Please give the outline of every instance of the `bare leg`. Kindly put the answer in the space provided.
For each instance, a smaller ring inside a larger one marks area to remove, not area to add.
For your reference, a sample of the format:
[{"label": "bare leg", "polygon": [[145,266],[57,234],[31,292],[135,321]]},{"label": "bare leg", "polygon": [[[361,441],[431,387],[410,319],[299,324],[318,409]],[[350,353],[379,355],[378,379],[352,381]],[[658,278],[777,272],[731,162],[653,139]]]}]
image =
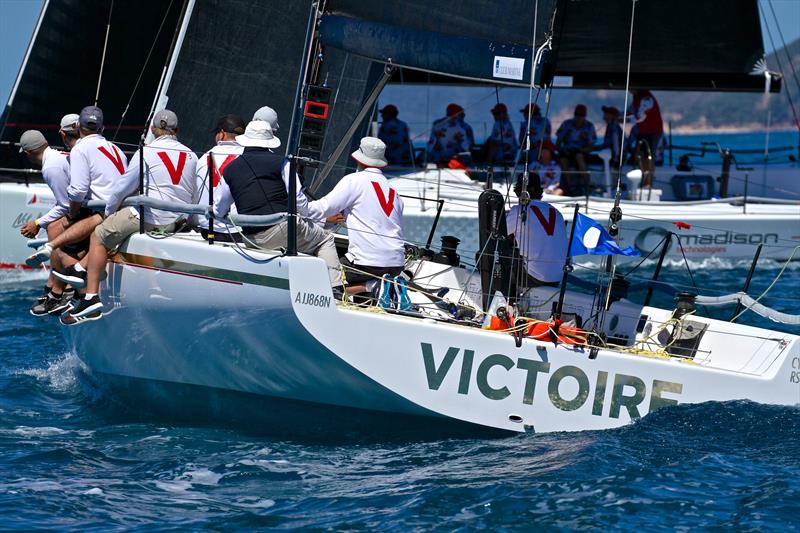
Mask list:
[{"label": "bare leg", "polygon": [[[48,241],[51,241],[63,233],[66,220],[64,217],[48,224],[47,229]],[[63,293],[66,286],[64,282],[57,278],[51,273],[48,280],[48,284],[55,293],[58,294]],[[63,266],[60,260],[60,254],[51,254],[51,268],[60,270]]]},{"label": "bare leg", "polygon": [[65,230],[49,243],[53,248],[59,248],[64,245],[76,243],[88,237],[94,231],[92,230],[104,220],[100,214],[95,214],[87,218],[80,220],[69,226]]},{"label": "bare leg", "polygon": [[98,294],[101,274],[106,265],[108,251],[100,242],[98,238],[92,232],[89,251],[85,258],[86,262],[87,280],[86,292],[89,294]]},{"label": "bare leg", "polygon": [[576,167],[579,173],[578,175],[579,181],[581,185],[581,193],[586,194],[588,190],[588,186],[590,181],[586,162],[584,154],[580,152],[577,152],[574,157]]},{"label": "bare leg", "polygon": [[346,288],[346,293],[349,294],[355,294],[368,292],[368,289],[366,285],[357,285],[349,286],[349,284]]}]

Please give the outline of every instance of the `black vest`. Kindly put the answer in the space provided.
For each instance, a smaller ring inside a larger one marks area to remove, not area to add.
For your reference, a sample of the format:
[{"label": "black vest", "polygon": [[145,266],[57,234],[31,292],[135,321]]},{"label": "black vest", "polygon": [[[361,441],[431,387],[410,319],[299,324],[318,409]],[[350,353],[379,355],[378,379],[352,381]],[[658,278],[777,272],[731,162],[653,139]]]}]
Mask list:
[{"label": "black vest", "polygon": [[249,215],[265,215],[286,212],[288,207],[288,194],[281,172],[285,157],[263,148],[247,147],[239,157],[234,160],[224,169],[223,176],[231,191],[238,213]]}]

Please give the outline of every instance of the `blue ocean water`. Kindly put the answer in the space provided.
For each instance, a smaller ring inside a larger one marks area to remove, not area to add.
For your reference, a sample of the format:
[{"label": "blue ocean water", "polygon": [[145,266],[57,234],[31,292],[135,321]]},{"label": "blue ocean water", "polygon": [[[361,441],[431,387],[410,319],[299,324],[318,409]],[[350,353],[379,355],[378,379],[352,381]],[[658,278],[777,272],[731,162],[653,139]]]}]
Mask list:
[{"label": "blue ocean water", "polygon": [[[44,279],[40,274],[5,274],[0,280],[0,423],[0,530],[238,530],[303,528],[317,530],[565,530],[589,528],[623,530],[681,530],[696,529],[797,530],[800,507],[800,409],[739,402],[680,406],[664,409],[628,427],[606,431],[509,436],[458,434],[431,437],[425,429],[388,435],[371,426],[313,437],[229,426],[200,419],[180,422],[140,413],[91,382],[74,354],[67,353],[54,320],[33,319],[26,311]],[[711,261],[693,265],[695,282],[706,294],[739,288],[747,265]],[[763,301],[786,312],[800,313],[800,267],[792,264]],[[780,265],[762,261],[750,292],[760,294],[777,275]],[[673,264],[663,275],[666,282],[691,284],[680,264]],[[741,321],[792,331],[748,313]],[[660,297],[658,304],[672,306],[669,297]],[[717,313],[729,318],[731,308]]]}]

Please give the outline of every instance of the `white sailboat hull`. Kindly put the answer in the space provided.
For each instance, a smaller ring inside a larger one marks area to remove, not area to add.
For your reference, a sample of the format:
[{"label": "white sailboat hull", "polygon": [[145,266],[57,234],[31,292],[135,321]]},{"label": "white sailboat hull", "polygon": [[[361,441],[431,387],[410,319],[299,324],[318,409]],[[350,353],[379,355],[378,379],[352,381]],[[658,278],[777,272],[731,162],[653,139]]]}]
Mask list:
[{"label": "white sailboat hull", "polygon": [[[26,268],[23,261],[31,252],[27,245],[27,239],[20,234],[20,229],[23,225],[44,215],[54,206],[55,200],[51,190],[44,184],[32,184],[28,186],[16,183],[0,183],[0,268],[10,269],[17,268]],[[46,236],[45,230],[40,230],[40,236]]]},{"label": "white sailboat hull", "polygon": [[[135,235],[112,264],[102,292],[107,314],[102,320],[63,329],[69,345],[94,374],[210,388],[384,412],[434,416],[510,431],[572,431],[618,427],[668,404],[745,399],[764,403],[791,405],[800,403],[800,345],[797,336],[698,318],[710,326],[694,362],[602,350],[593,360],[584,349],[526,339],[518,349],[510,335],[438,321],[339,307],[333,299],[323,261],[311,257],[277,258],[266,264],[251,263],[227,245],[210,246],[189,236],[158,240]],[[670,312],[638,307],[647,320],[667,320]],[[262,260],[271,256],[255,252]]]},{"label": "white sailboat hull", "polygon": [[[783,204],[731,201],[703,202],[641,202],[623,201],[620,240],[621,246],[635,246],[645,255],[658,245],[669,231],[675,233],[668,255],[668,259],[682,259],[684,253],[688,259],[699,261],[710,258],[730,260],[751,260],[758,245],[764,244],[760,257],[786,261],[791,256],[793,249],[800,244],[800,202]],[[461,239],[461,256],[471,260],[479,249],[478,232],[478,197],[481,191],[478,184],[461,172],[444,169],[434,174],[440,175],[440,180],[431,182],[420,173],[395,177],[391,182],[405,198],[404,221],[406,239],[417,244],[425,243],[436,214],[437,198],[445,201],[435,236],[454,235]],[[568,221],[572,219],[575,203],[579,204],[581,212],[606,225],[613,201],[601,198],[569,198],[545,195],[545,200],[554,203]],[[508,193],[512,203],[518,200],[507,186],[495,185],[504,195]],[[621,257],[622,261],[639,259]],[[438,237],[431,243],[438,246]]]}]

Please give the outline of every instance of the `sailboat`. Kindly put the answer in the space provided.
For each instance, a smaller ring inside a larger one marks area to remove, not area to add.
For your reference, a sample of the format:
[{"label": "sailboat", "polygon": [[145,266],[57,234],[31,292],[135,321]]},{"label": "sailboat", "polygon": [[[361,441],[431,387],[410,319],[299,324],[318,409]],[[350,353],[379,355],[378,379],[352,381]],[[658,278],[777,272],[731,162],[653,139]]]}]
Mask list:
[{"label": "sailboat", "polygon": [[[286,251],[245,249],[235,243],[209,243],[194,231],[157,239],[136,233],[111,258],[102,288],[103,320],[63,328],[66,343],[85,365],[89,375],[119,391],[137,383],[254,395],[286,407],[286,402],[425,417],[512,432],[575,431],[619,427],[667,405],[712,401],[742,400],[785,405],[800,404],[800,336],[696,316],[694,295],[681,295],[676,309],[661,309],[633,302],[619,294],[600,301],[595,295],[549,287],[532,288],[526,295],[528,314],[519,314],[508,297],[485,286],[480,272],[410,253],[405,268],[414,283],[410,309],[389,309],[360,305],[334,297],[326,265],[318,258],[298,253],[290,238]],[[494,2],[472,2],[483,20],[454,20],[452,41],[433,32],[447,13],[441,5],[430,6],[430,17],[419,17],[408,2],[377,2],[371,5],[343,0],[311,5],[302,20],[306,36],[291,107],[294,111],[287,150],[295,164],[308,164],[306,180],[313,179],[315,159],[336,165],[380,89],[392,75],[385,49],[405,67],[454,74],[493,80],[494,53],[525,62],[520,82],[530,84],[531,47],[474,42],[501,26],[509,36],[518,28],[535,45],[544,42],[545,29],[578,2],[519,2],[520,12],[532,15],[524,24],[499,26]],[[343,27],[341,34],[364,46],[359,53],[371,57],[379,77],[374,88],[365,82],[360,85],[361,99],[334,142],[318,143],[302,141],[309,116],[317,121],[326,109],[324,80],[339,53],[341,73],[350,43],[327,31],[345,14],[359,29]],[[370,29],[368,16],[397,17],[397,23],[419,28],[412,40]],[[182,115],[178,69],[169,84],[162,84],[156,102],[168,102]],[[161,203],[158,207],[193,213],[206,207]],[[292,193],[285,216],[291,227],[297,216]],[[172,60],[184,54],[193,27],[189,24],[182,49],[173,52]],[[140,194],[125,205],[146,205],[154,201]],[[178,401],[175,396],[157,396],[160,403]],[[276,223],[271,220],[247,220],[248,225]],[[196,7],[191,20],[205,22]],[[551,320],[555,302],[559,321]],[[490,57],[486,65],[475,58]]]}]

